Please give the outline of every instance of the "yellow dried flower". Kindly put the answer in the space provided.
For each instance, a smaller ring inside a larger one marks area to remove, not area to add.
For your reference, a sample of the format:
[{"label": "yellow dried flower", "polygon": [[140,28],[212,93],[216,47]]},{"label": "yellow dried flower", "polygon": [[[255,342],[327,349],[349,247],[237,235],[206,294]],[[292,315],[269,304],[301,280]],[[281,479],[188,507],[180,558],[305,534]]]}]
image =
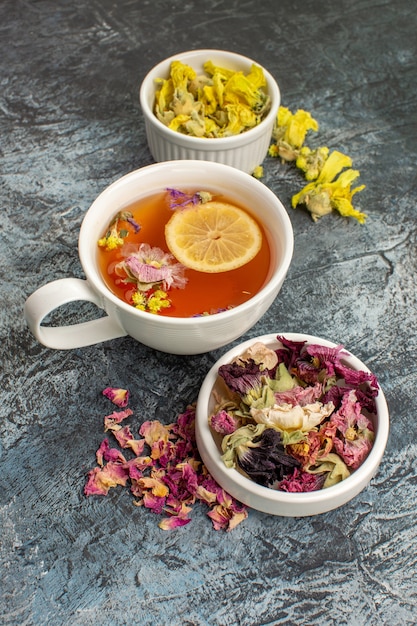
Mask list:
[{"label": "yellow dried flower", "polygon": [[257,165],[259,166],[256,166],[252,174],[254,177],[258,179],[262,178],[264,174],[264,170],[262,166],[261,165]]},{"label": "yellow dried flower", "polygon": [[150,313],[157,314],[161,309],[168,308],[171,306],[171,301],[169,300],[167,292],[161,290],[157,290],[148,295],[144,292],[137,290],[132,295],[132,301],[135,307],[140,310],[146,311]]},{"label": "yellow dried flower", "polygon": [[296,160],[296,167],[304,172],[305,180],[311,181],[317,179],[329,154],[329,147],[322,147],[312,150],[308,146],[303,146],[300,150],[299,154]]},{"label": "yellow dried flower", "polygon": [[104,247],[108,252],[122,246],[124,243],[124,239],[118,235],[117,231],[113,231],[104,237],[98,240],[98,244],[100,247]]},{"label": "yellow dried flower", "polygon": [[171,64],[170,78],[171,78],[173,84],[174,90],[178,90],[182,93],[187,92],[188,82],[193,80],[196,76],[195,70],[189,66],[179,61],[173,61]]},{"label": "yellow dried flower", "polygon": [[352,197],[358,192],[365,188],[364,184],[351,190],[351,184],[359,175],[359,171],[351,169],[352,163],[351,158],[338,151],[334,151],[329,155],[329,147],[323,146],[313,150],[303,144],[309,130],[317,131],[319,127],[317,122],[308,111],[299,108],[294,115],[288,108],[280,106],[278,112],[272,137],[276,141],[270,145],[268,154],[273,157],[280,157],[282,161],[295,162],[296,167],[301,170],[309,183],[298,193],[292,197],[292,204],[294,208],[300,204],[304,204],[311,214],[314,221],[336,209],[344,217],[353,217],[362,223],[366,220],[366,214],[355,209],[352,204]]},{"label": "yellow dried flower", "polygon": [[146,308],[146,304],[147,300],[145,295],[144,293],[139,291],[135,291],[132,295],[132,302],[137,309],[142,310],[144,311]]},{"label": "yellow dried flower", "polygon": [[[359,176],[359,172],[350,168],[352,161],[349,157],[338,151],[333,151],[325,162],[316,180],[307,184],[301,191],[292,197],[292,203],[293,209],[300,204],[304,204],[311,214],[314,221],[335,209],[342,215],[346,217],[353,217],[363,224],[366,219],[366,214],[359,211],[354,208],[351,201],[354,194],[364,189],[364,185],[351,189],[352,182]],[[349,168],[343,172],[343,168]]]},{"label": "yellow dried flower", "polygon": [[276,143],[276,149],[270,152],[270,156],[278,156],[285,161],[295,161],[297,158],[304,143],[307,134],[309,130],[317,131],[319,127],[317,121],[312,117],[310,113],[302,109],[297,110],[294,114],[287,108],[280,106],[277,115],[276,123],[272,135]]},{"label": "yellow dried flower", "polygon": [[147,308],[149,312],[154,314],[158,313],[161,309],[170,307],[171,303],[166,292],[162,290],[157,290],[147,299]]},{"label": "yellow dried flower", "polygon": [[275,158],[279,157],[279,148],[277,144],[271,144],[268,150],[269,157],[270,156]]},{"label": "yellow dried flower", "polygon": [[339,151],[335,150],[328,157],[324,163],[322,167],[319,175],[316,181],[320,183],[325,183],[333,181],[334,179],[344,168],[351,167],[352,161],[350,157],[344,154]]},{"label": "yellow dried flower", "polygon": [[270,99],[265,90],[266,82],[263,69],[253,64],[248,75],[216,66],[210,60],[203,65],[206,75],[198,76],[193,69],[179,61],[174,61],[171,66],[169,79],[158,79],[155,103],[155,113],[159,120],[173,130],[197,137],[221,137],[239,134],[259,124],[270,108]]}]

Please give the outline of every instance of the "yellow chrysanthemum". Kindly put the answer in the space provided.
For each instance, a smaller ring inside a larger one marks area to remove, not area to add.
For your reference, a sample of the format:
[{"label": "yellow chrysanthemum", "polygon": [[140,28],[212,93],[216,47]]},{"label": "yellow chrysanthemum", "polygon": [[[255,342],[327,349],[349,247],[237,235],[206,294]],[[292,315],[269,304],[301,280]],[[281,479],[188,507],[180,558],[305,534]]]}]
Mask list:
[{"label": "yellow chrysanthemum", "polygon": [[229,104],[225,106],[228,118],[228,123],[221,134],[225,136],[238,134],[249,128],[255,127],[258,122],[258,116],[252,111],[246,107],[238,103],[234,104]]},{"label": "yellow chrysanthemum", "polygon": [[275,158],[279,157],[279,149],[278,145],[274,144],[271,144],[268,150],[269,157],[270,156]]},{"label": "yellow chrysanthemum", "polygon": [[225,86],[224,93],[224,98],[225,102],[238,102],[249,107],[251,109],[256,109],[260,107],[262,103],[262,97],[259,88],[251,82],[249,74],[247,77],[241,72],[237,72],[231,77]]},{"label": "yellow chrysanthemum", "polygon": [[214,85],[207,85],[203,87],[201,100],[202,104],[203,102],[205,115],[208,116],[214,114],[218,105],[218,99],[216,91]]},{"label": "yellow chrysanthemum", "polygon": [[149,295],[137,289],[132,295],[132,302],[135,308],[155,314],[159,313],[162,309],[171,307],[171,303],[166,292],[162,290],[157,290]]},{"label": "yellow chrysanthemum", "polygon": [[180,114],[173,118],[169,125],[169,128],[175,131],[178,131],[184,124],[190,120],[190,115]]},{"label": "yellow chrysanthemum", "polygon": [[161,86],[156,92],[156,107],[157,111],[161,114],[167,110],[169,104],[172,100],[174,95],[174,88],[173,83],[171,79],[165,80],[161,79],[157,79],[156,83]]}]

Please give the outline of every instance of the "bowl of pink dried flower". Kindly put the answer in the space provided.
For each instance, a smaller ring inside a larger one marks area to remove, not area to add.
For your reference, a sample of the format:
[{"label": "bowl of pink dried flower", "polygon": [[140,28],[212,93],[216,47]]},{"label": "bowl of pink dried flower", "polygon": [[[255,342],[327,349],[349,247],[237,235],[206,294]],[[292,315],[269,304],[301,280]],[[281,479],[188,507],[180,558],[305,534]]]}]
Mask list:
[{"label": "bowl of pink dried flower", "polygon": [[342,346],[321,338],[302,334],[286,333],[265,335],[251,339],[232,348],[215,363],[204,380],[198,397],[196,413],[196,437],[199,453],[210,474],[229,494],[247,506],[269,514],[294,517],[320,514],[344,505],[366,488],[378,469],[386,447],[389,431],[389,413],[385,397],[376,377],[366,365]]}]

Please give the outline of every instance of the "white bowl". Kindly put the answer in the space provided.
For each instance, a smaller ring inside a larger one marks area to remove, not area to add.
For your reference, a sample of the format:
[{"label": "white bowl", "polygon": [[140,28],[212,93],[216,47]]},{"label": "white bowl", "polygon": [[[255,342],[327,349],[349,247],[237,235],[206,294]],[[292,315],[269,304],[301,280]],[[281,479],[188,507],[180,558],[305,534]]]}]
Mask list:
[{"label": "white bowl", "polygon": [[[210,430],[208,419],[214,408],[215,401],[212,393],[218,379],[218,367],[230,362],[258,340],[274,349],[282,346],[277,339],[278,334],[292,341],[305,341],[309,344],[319,344],[330,347],[336,347],[334,343],[309,335],[289,333],[276,333],[253,338],[232,348],[217,361],[207,375],[203,383],[198,397],[196,415],[196,434],[197,444],[201,457],[209,472],[222,488],[235,498],[250,507],[269,514],[294,517],[315,515],[332,510],[345,504],[364,489],[375,474],[379,466],[386,447],[389,430],[389,416],[387,404],[381,388],[376,398],[376,417],[374,422],[375,436],[373,447],[362,465],[347,478],[338,484],[321,490],[303,493],[292,493],[276,490],[259,485],[236,470],[227,468],[221,458],[221,452]],[[355,370],[370,371],[359,359],[346,351],[349,355],[343,358],[344,362]]]},{"label": "white bowl", "polygon": [[177,60],[189,65],[202,74],[204,63],[210,60],[215,64],[235,71],[242,70],[247,74],[253,63],[261,67],[257,62],[236,53],[219,50],[202,49],[179,53],[157,64],[145,77],[140,88],[140,102],[145,122],[146,134],[150,150],[155,161],[162,161],[182,159],[191,159],[213,161],[232,166],[252,175],[256,166],[261,165],[268,152],[274,124],[280,103],[280,93],[278,85],[272,76],[266,69],[262,67],[267,83],[267,91],[271,99],[271,107],[269,112],[259,125],[239,135],[221,138],[200,138],[188,136],[168,128],[157,118],[154,112],[156,85],[155,80],[159,78],[168,78],[172,61]]}]

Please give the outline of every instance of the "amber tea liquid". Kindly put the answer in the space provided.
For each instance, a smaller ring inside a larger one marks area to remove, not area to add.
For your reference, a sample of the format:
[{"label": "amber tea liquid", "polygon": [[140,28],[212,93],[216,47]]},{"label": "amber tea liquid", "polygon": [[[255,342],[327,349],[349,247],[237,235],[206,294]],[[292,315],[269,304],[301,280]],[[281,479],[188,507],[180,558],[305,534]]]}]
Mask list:
[{"label": "amber tea liquid", "polygon": [[[259,224],[262,231],[262,247],[254,259],[238,269],[220,273],[205,273],[186,268],[185,275],[188,280],[184,289],[173,288],[167,292],[172,304],[169,308],[161,310],[158,315],[177,317],[190,317],[198,315],[215,313],[239,305],[254,296],[264,285],[267,279],[270,266],[270,251],[263,227]],[[165,252],[169,252],[165,239],[164,228],[172,215],[167,191],[140,199],[123,209],[132,213],[134,220],[141,226],[140,231],[136,234],[131,227],[125,243],[146,243],[153,247],[159,247]],[[98,247],[98,257],[101,274],[108,287],[117,297],[132,305],[131,296],[135,286],[124,284],[114,271],[115,265],[124,259],[121,249],[107,251]],[[214,195],[212,199],[237,205],[224,197]],[[240,206],[244,211],[246,207]]]}]

